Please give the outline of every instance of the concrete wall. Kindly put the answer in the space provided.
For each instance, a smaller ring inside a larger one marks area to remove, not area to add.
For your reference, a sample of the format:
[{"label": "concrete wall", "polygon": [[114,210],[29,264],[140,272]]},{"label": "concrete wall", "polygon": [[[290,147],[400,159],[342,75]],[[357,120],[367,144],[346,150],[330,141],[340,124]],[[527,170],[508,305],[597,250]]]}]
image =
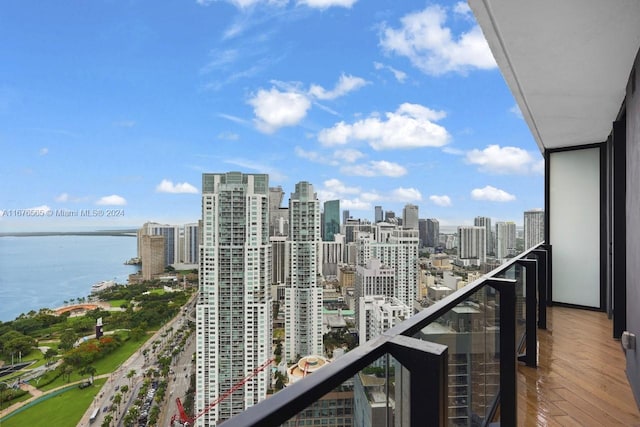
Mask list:
[{"label": "concrete wall", "polygon": [[[640,81],[638,77],[640,73],[640,60],[637,56],[635,64],[635,93],[632,93],[632,81],[627,85],[626,106],[627,121],[626,144],[626,229],[627,233],[626,246],[626,263],[627,267],[626,276],[627,302],[627,330],[640,338],[640,290]],[[628,377],[637,402],[640,406],[640,345],[638,350],[630,350],[626,352],[627,364],[626,368]]]}]

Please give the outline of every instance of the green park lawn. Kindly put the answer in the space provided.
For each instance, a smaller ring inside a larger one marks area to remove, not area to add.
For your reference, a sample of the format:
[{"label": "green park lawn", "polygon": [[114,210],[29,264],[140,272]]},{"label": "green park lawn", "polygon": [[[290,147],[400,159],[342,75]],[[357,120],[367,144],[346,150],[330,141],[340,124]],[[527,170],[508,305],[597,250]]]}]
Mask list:
[{"label": "green park lawn", "polygon": [[85,412],[90,405],[106,380],[96,380],[92,387],[81,389],[77,387],[73,387],[66,391],[55,396],[39,402],[25,410],[7,418],[1,421],[2,427],[16,427],[20,426],[41,427],[48,427],[52,426],[61,427],[73,427],[77,425]]},{"label": "green park lawn", "polygon": [[120,307],[124,304],[128,304],[130,302],[127,300],[123,299],[119,299],[117,300],[109,300],[108,303],[109,303],[111,307],[115,307],[119,308]]},{"label": "green park lawn", "polygon": [[32,397],[29,393],[24,394],[24,395],[9,401],[0,403],[0,410],[3,410],[16,403],[27,400]]},{"label": "green park lawn", "polygon": [[[124,342],[122,346],[121,346],[112,353],[101,359],[96,361],[92,364],[96,369],[96,376],[113,372],[116,368],[130,357],[151,335],[147,335],[137,341],[130,339]],[[38,388],[44,391],[53,389],[67,384],[67,381],[60,376],[52,382],[48,384]],[[70,376],[70,382],[81,380],[88,377],[86,375],[80,376],[76,370]],[[46,377],[43,377],[41,381],[46,381]],[[53,373],[49,373],[48,375],[53,375]]]}]

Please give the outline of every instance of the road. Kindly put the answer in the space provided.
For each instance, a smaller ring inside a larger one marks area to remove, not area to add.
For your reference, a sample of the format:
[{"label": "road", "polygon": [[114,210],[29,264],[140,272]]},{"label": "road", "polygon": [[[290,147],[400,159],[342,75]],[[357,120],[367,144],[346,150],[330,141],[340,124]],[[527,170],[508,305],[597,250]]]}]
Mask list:
[{"label": "road", "polygon": [[[162,342],[155,352],[160,352],[163,347],[173,345],[172,338],[187,320],[187,316],[192,314],[197,294],[184,306],[188,308],[187,314],[183,310],[175,317],[161,328],[139,349],[115,370],[104,385],[92,403],[77,426],[100,426],[105,417],[109,412],[103,409],[111,406],[113,397],[124,384],[130,388],[126,396],[122,396],[122,402],[118,411],[112,414],[118,426],[134,399],[143,381],[143,375],[151,367],[158,368],[154,363],[156,356],[153,352],[153,343],[157,341]],[[169,377],[165,401],[172,403],[177,396],[183,399],[189,384],[189,378],[183,375],[191,372],[191,358],[195,348],[195,334],[191,334],[185,345],[185,349],[172,361],[172,368],[175,373],[175,378]],[[91,424],[89,419],[96,408],[101,408],[97,417]],[[165,404],[160,406],[166,418],[165,409],[168,405],[170,409],[175,409],[175,404]],[[131,378],[126,378],[131,371],[135,373]],[[170,419],[174,412],[170,412],[167,419]],[[169,396],[172,390],[174,386],[173,395]],[[143,354],[147,350],[147,355]],[[180,377],[180,372],[184,374]]]}]

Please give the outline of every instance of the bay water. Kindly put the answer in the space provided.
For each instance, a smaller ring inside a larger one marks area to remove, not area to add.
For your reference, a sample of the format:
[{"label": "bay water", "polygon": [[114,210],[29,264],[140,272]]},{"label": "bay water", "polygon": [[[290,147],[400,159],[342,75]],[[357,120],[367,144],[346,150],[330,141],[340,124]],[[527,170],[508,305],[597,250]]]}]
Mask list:
[{"label": "bay water", "polygon": [[105,280],[114,280],[118,283],[126,283],[129,274],[139,271],[139,266],[125,265],[125,261],[137,256],[137,238],[128,236],[79,236],[57,235],[55,236],[38,236],[0,237],[0,321],[13,320],[22,313],[43,308],[56,308],[72,298],[86,297],[90,294],[92,284]]}]

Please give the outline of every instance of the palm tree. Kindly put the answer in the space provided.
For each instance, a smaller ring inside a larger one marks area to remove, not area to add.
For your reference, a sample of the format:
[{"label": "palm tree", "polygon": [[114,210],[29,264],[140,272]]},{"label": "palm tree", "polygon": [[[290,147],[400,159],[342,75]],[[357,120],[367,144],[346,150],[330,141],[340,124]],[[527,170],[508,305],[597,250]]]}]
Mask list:
[{"label": "palm tree", "polygon": [[52,359],[58,354],[56,350],[52,348],[48,348],[45,353],[44,356],[45,360],[47,363]]},{"label": "palm tree", "polygon": [[101,427],[110,427],[111,423],[113,420],[113,416],[109,414],[107,414],[104,418],[103,423],[102,421]]},{"label": "palm tree", "polygon": [[128,412],[128,415],[131,415],[133,421],[137,420],[137,419],[139,415],[139,410],[137,406],[134,406],[130,408]]},{"label": "palm tree", "polygon": [[84,367],[78,372],[82,375],[86,375],[84,374],[90,375],[90,382],[93,383],[95,372],[96,374],[97,370],[94,366],[88,365]]},{"label": "palm tree", "polygon": [[117,407],[119,410],[119,406],[122,401],[122,394],[120,393],[116,393],[113,398],[113,402]]},{"label": "palm tree", "polygon": [[130,379],[130,382],[132,386],[133,378],[136,374],[136,371],[133,369],[129,371],[127,375],[127,378]]}]

